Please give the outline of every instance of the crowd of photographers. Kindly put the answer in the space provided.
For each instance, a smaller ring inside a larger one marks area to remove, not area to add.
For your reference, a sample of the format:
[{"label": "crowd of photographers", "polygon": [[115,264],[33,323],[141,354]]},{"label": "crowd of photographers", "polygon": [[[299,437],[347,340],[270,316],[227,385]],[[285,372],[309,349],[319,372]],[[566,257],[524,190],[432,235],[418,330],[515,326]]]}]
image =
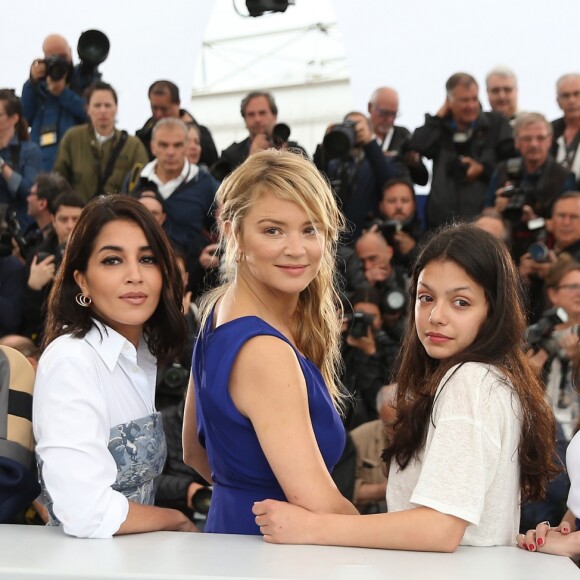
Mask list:
[{"label": "crowd of photographers", "polygon": [[[540,112],[519,112],[517,78],[510,69],[499,67],[488,74],[485,88],[492,111],[483,111],[477,81],[467,73],[456,73],[446,81],[444,105],[413,132],[396,124],[400,100],[394,88],[380,87],[371,94],[366,112],[352,111],[329,127],[312,157],[318,169],[326,175],[349,225],[337,256],[343,304],[343,384],[352,396],[344,420],[349,431],[371,421],[384,422],[382,387],[392,381],[407,311],[412,307],[407,291],[408,272],[423,240],[437,227],[454,220],[471,221],[506,242],[519,268],[529,308],[528,355],[545,380],[546,392],[561,426],[562,441],[569,440],[579,420],[578,398],[571,381],[570,356],[578,346],[580,306],[580,74],[566,74],[557,81],[556,97],[564,116],[550,123]],[[33,61],[19,99],[14,90],[0,89],[0,211],[3,217],[0,244],[0,338],[0,342],[37,346],[42,338],[43,308],[71,232],[85,203],[94,195],[120,192],[137,197],[155,216],[175,246],[182,267],[186,296],[183,309],[190,328],[190,340],[181,359],[159,373],[158,404],[168,408],[168,420],[178,434],[193,342],[196,331],[196,302],[206,289],[218,283],[220,250],[216,236],[214,196],[221,180],[251,154],[270,147],[287,148],[303,155],[309,154],[290,137],[290,127],[278,122],[278,109],[271,93],[254,90],[243,99],[240,111],[249,136],[219,153],[209,130],[181,106],[178,86],[167,80],[155,81],[147,92],[152,115],[134,137],[114,127],[118,94],[103,80],[97,66],[107,58],[108,40],[100,31],[88,31],[78,41],[79,64],[73,65],[72,50],[63,36],[51,35],[43,43],[44,56]],[[160,497],[190,513],[193,496],[205,483],[179,462],[179,449],[175,449],[171,478],[162,483]],[[379,440],[376,430],[366,429],[355,436],[357,453],[345,452],[341,490],[358,489],[365,478],[365,464],[376,470],[380,459],[364,455],[371,444],[359,434]],[[429,195],[417,198],[414,186],[429,184]],[[353,487],[354,462],[357,466],[357,485]],[[366,503],[379,505],[380,494]],[[431,176],[423,160],[432,160]]]}]

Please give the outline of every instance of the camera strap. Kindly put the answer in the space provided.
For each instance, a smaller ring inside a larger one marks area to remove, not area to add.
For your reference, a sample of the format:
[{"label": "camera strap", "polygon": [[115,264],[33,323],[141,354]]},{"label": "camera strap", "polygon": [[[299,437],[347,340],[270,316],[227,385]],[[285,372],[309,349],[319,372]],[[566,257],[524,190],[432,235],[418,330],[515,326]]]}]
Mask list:
[{"label": "camera strap", "polygon": [[127,132],[124,129],[120,134],[119,138],[112,148],[105,170],[99,174],[98,185],[93,197],[103,194],[103,189],[105,184],[111,175],[113,171],[116,161],[128,138]]}]

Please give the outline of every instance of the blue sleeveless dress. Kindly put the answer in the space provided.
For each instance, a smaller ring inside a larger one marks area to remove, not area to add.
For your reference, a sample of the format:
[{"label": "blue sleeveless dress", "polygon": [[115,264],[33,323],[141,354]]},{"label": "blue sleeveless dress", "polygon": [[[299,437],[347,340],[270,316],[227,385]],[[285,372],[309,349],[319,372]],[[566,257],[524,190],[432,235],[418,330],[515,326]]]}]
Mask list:
[{"label": "blue sleeveless dress", "polygon": [[[311,420],[316,439],[327,468],[331,471],[341,456],[345,443],[345,432],[339,415],[334,407],[319,369],[297,351],[284,335],[258,317],[250,316],[235,319],[212,330],[213,311],[195,345],[192,366],[195,384],[197,425],[199,441],[206,449],[214,483],[212,500],[205,531],[213,533],[260,534],[251,510],[254,502],[268,499],[287,500],[261,448],[251,422],[237,410],[230,396],[228,388],[230,373],[238,353],[246,341],[258,335],[274,336],[288,343],[294,350],[305,378]],[[297,470],[296,477],[302,477]]]}]

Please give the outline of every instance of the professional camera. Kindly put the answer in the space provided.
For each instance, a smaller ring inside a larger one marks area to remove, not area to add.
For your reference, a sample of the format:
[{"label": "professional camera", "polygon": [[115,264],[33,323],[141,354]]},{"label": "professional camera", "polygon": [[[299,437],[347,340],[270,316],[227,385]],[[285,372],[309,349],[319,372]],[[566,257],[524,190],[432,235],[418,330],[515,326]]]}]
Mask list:
[{"label": "professional camera", "polygon": [[6,235],[15,240],[19,248],[22,257],[26,258],[27,254],[30,249],[30,245],[23,234],[14,209],[6,209],[5,224]]},{"label": "professional camera", "polygon": [[400,290],[395,287],[387,292],[384,296],[383,300],[382,309],[385,314],[394,314],[402,312],[405,308],[406,300],[405,294]]},{"label": "professional camera", "polygon": [[534,324],[528,327],[525,338],[528,348],[536,352],[543,348],[550,356],[556,354],[559,349],[559,343],[552,337],[555,327],[559,324],[568,322],[568,315],[564,309],[560,307],[553,307],[543,312],[539,320]]},{"label": "professional camera", "polygon": [[194,512],[204,515],[208,514],[211,503],[212,495],[212,487],[201,487],[196,491],[192,497],[192,504]]},{"label": "professional camera", "polygon": [[501,197],[509,198],[509,203],[502,213],[505,219],[515,224],[521,221],[523,210],[523,206],[530,203],[533,191],[533,188],[528,184],[522,184],[522,158],[507,159],[506,166],[509,181],[511,185],[505,187]]},{"label": "professional camera", "polygon": [[80,61],[80,65],[83,73],[92,73],[101,63],[105,61],[108,56],[110,48],[110,43],[108,37],[102,32],[98,30],[92,29],[84,32],[80,35],[77,46],[77,51]]},{"label": "professional camera", "polygon": [[410,235],[412,234],[412,229],[410,224],[396,220],[385,220],[375,219],[370,225],[375,225],[386,240],[389,245],[393,247],[397,245],[394,237],[396,233],[398,233],[402,231]]},{"label": "professional camera", "polygon": [[325,136],[323,140],[323,147],[328,157],[333,158],[341,157],[349,153],[356,143],[356,129],[355,131],[356,122],[351,120],[346,120],[343,122],[335,125]]},{"label": "professional camera", "polygon": [[71,69],[71,64],[64,58],[60,56],[56,55],[51,55],[43,61],[45,65],[46,69],[46,76],[51,78],[54,81],[58,81],[66,77],[69,73]]},{"label": "professional camera", "polygon": [[545,263],[550,261],[550,251],[545,242],[547,238],[547,232],[545,228],[545,222],[544,218],[535,218],[528,221],[527,224],[528,231],[532,232],[535,240],[527,249],[527,252],[536,263]]},{"label": "professional camera", "polygon": [[446,168],[448,176],[452,177],[465,178],[468,168],[468,164],[463,161],[463,157],[469,155],[469,140],[472,132],[455,131],[452,138],[456,156],[449,161]]},{"label": "professional camera", "polygon": [[374,316],[363,312],[355,311],[344,316],[345,320],[350,322],[348,334],[354,338],[362,338],[367,336],[369,328],[371,327],[374,321]]},{"label": "professional camera", "polygon": [[178,363],[173,363],[165,369],[162,374],[161,383],[170,390],[173,391],[183,392],[187,387],[189,376],[188,370]]},{"label": "professional camera", "polygon": [[283,123],[279,123],[274,126],[270,140],[272,147],[279,149],[283,147],[288,141],[290,136],[291,130],[289,126]]}]

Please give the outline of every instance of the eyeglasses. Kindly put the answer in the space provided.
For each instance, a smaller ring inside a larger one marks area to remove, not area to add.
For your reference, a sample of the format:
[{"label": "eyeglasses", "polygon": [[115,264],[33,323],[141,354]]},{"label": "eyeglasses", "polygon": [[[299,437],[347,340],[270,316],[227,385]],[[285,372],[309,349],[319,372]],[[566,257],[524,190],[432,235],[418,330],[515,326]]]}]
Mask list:
[{"label": "eyeglasses", "polygon": [[373,111],[377,113],[379,116],[386,117],[396,118],[398,116],[399,112],[400,111],[395,111],[383,109],[375,105],[373,105]]},{"label": "eyeglasses", "polygon": [[580,284],[564,284],[556,287],[557,290],[566,290],[570,292],[576,292],[580,291]]}]

